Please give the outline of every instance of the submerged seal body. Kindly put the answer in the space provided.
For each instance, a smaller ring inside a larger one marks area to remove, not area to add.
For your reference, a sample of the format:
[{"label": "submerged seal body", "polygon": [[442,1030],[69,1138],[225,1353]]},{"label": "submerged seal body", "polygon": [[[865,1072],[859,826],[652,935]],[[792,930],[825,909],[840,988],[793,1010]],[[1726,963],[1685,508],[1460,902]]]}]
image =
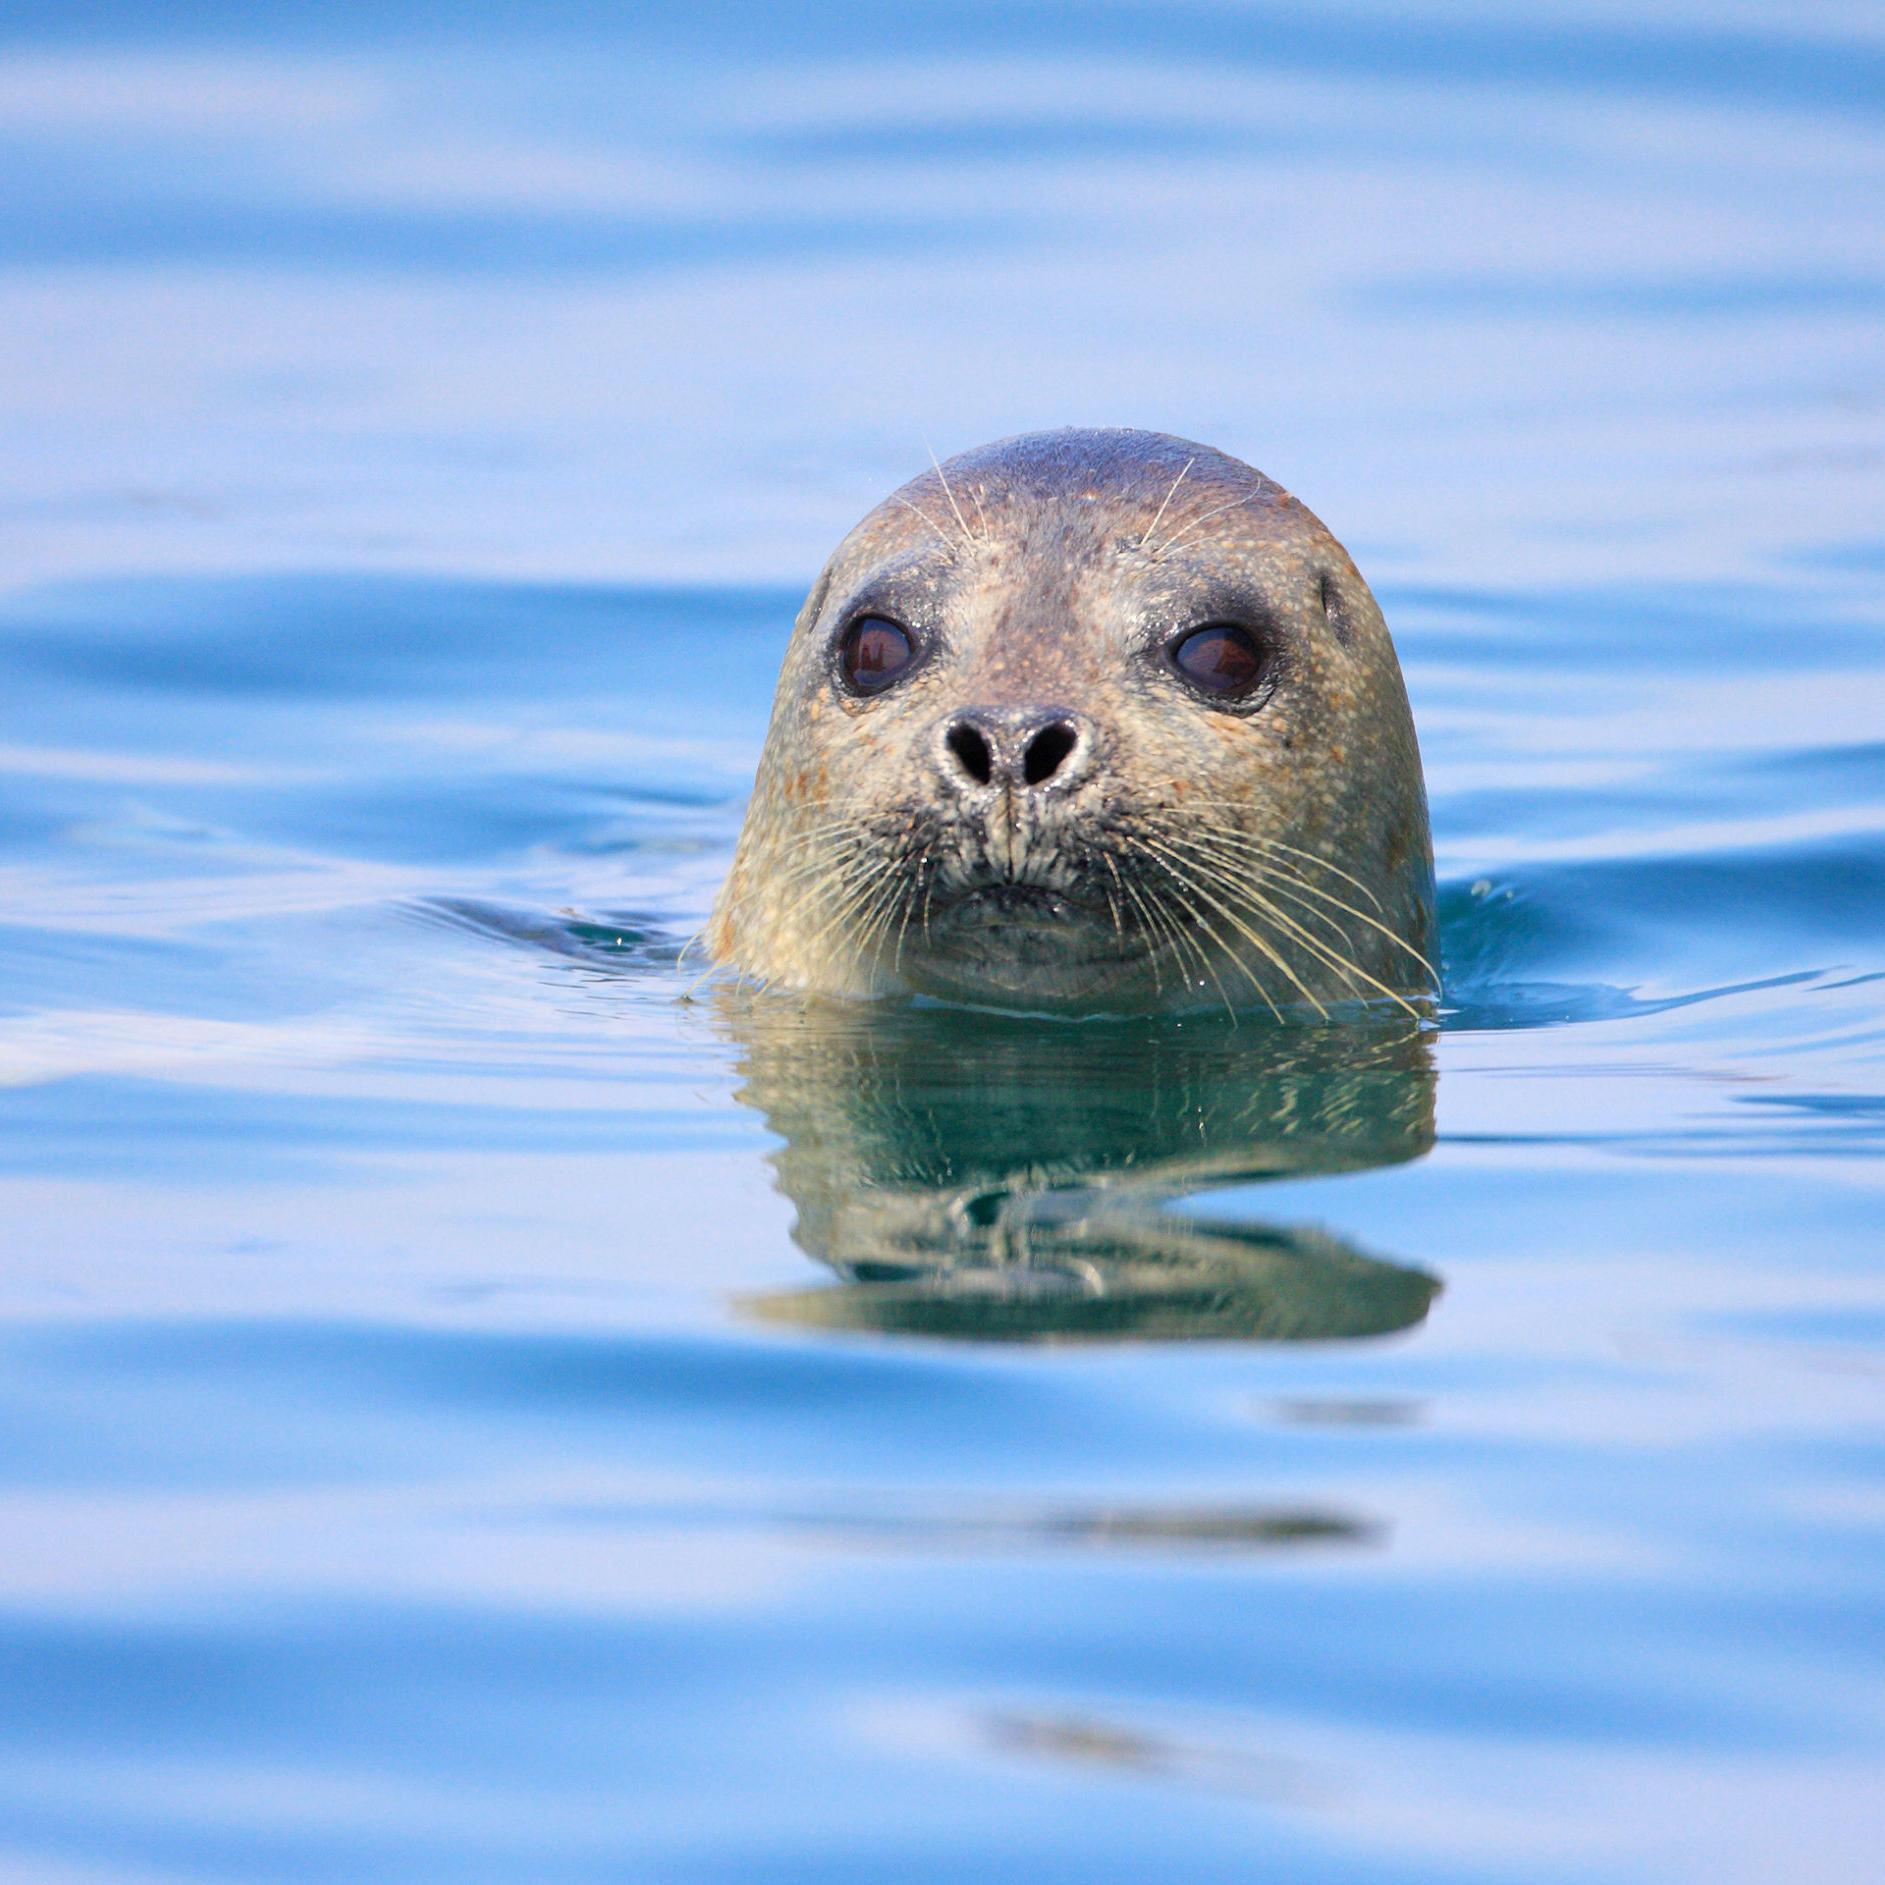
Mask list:
[{"label": "submerged seal body", "polygon": [[1432,860],[1418,748],[1399,667],[1380,610],[1347,554],[1308,509],[1248,465],[1210,448],[1152,432],[1069,430],[1009,439],[953,458],[892,494],[843,540],[810,592],[788,646],[753,798],[706,936],[713,957],[759,980],[842,998],[917,995],[1009,1008],[1084,1011],[1295,1008],[1432,994]]}]

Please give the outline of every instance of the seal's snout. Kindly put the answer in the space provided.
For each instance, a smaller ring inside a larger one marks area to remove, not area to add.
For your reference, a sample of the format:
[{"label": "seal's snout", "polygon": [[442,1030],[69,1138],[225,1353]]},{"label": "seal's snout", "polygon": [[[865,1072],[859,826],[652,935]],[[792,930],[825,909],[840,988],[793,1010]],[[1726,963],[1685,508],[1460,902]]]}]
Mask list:
[{"label": "seal's snout", "polygon": [[1012,709],[983,707],[964,710],[951,715],[941,726],[940,765],[947,783],[960,794],[971,795],[994,789],[1025,790],[1074,785],[1090,766],[1095,740],[1087,718],[1061,707]]}]

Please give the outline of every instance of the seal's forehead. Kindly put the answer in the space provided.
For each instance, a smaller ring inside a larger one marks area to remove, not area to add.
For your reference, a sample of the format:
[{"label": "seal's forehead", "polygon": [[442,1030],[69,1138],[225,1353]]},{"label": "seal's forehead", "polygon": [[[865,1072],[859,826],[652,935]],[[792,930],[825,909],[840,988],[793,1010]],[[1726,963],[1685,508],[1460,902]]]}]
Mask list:
[{"label": "seal's forehead", "polygon": [[1254,468],[1214,448],[1167,434],[1133,429],[1068,429],[1015,436],[960,454],[939,468],[942,478],[984,482],[989,490],[1040,501],[1108,501],[1120,505],[1159,504],[1175,484],[1281,496],[1281,490]]},{"label": "seal's forehead", "polygon": [[1304,548],[1324,534],[1314,517],[1278,485],[1253,467],[1215,448],[1166,434],[1128,429],[1070,430],[1022,435],[957,455],[900,492],[890,501],[909,513],[940,514],[954,528],[960,517],[965,548],[976,540],[1007,544],[1024,555],[1050,555],[1074,564],[1116,553],[1161,555],[1199,530]]},{"label": "seal's forehead", "polygon": [[1178,568],[1170,552],[1227,538],[1300,552],[1326,534],[1308,511],[1255,468],[1214,448],[1167,434],[1129,429],[1069,429],[1016,436],[957,455],[889,494],[851,533],[834,559],[840,588],[896,561],[938,589],[999,575],[1008,584],[1065,580],[1078,569],[1114,564],[1126,570],[1159,564],[1161,580]]}]

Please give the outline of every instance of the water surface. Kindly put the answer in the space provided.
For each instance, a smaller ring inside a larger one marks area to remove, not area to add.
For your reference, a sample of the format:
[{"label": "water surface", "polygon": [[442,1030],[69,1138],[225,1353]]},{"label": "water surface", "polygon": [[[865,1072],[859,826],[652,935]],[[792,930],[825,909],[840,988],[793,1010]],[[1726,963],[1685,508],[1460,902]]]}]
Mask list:
[{"label": "water surface", "polygon": [[[1868,8],[1785,27],[1760,8],[1505,10],[1136,8],[736,16],[290,13],[18,7],[0,70],[0,331],[14,366],[0,392],[0,1071],[0,1876],[28,1881],[1280,1879],[1414,1882],[1861,1879],[1880,1841],[1885,893],[1881,30]],[[927,454],[1039,423],[1130,421],[1196,433],[1255,459],[1329,518],[1376,585],[1403,652],[1433,796],[1448,996],[1440,1027],[1047,1026],[938,1012],[825,1013],[715,985],[680,955],[727,862],[790,616],[830,540]]]}]

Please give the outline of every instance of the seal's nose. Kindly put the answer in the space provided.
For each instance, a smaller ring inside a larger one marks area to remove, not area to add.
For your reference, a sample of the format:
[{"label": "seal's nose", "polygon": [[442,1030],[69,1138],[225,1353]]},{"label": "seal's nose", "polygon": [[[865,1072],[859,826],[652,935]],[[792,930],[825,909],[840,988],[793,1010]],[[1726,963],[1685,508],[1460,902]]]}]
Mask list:
[{"label": "seal's nose", "polygon": [[1073,782],[1085,769],[1094,744],[1091,729],[1085,717],[1060,707],[1018,709],[977,707],[957,712],[943,725],[944,772],[958,789],[968,791],[996,786],[1026,789]]}]

